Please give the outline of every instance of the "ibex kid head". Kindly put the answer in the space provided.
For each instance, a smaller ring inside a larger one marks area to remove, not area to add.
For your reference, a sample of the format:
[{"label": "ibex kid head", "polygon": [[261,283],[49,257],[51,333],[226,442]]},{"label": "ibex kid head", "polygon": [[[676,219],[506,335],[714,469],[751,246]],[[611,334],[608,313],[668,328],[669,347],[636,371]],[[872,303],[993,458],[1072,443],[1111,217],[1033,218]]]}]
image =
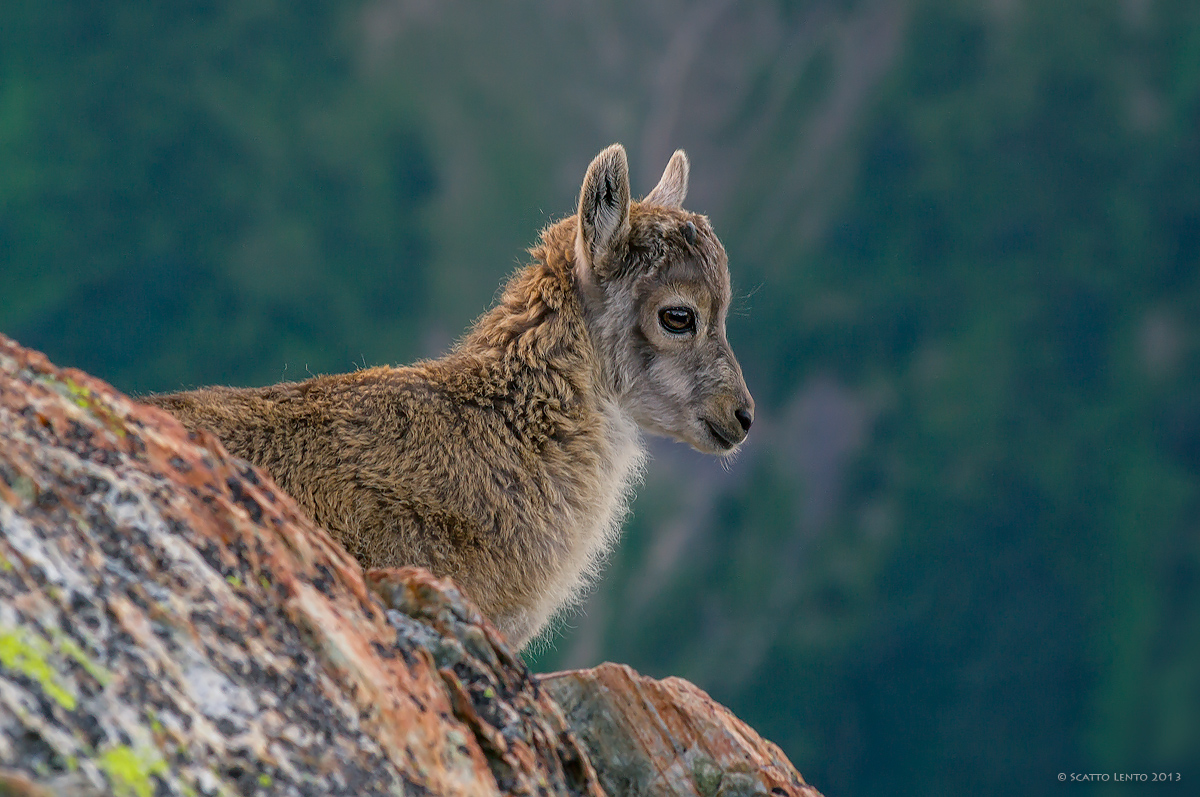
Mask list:
[{"label": "ibex kid head", "polygon": [[599,154],[590,165],[581,190],[576,247],[576,272],[582,291],[589,329],[597,344],[609,384],[619,404],[647,431],[675,438],[707,453],[729,454],[745,439],[753,418],[754,403],[726,337],[726,319],[731,297],[727,255],[705,216],[682,210],[688,182],[688,159],[681,149],[673,154],[658,185],[641,202],[631,202],[626,152],[616,143]]}]

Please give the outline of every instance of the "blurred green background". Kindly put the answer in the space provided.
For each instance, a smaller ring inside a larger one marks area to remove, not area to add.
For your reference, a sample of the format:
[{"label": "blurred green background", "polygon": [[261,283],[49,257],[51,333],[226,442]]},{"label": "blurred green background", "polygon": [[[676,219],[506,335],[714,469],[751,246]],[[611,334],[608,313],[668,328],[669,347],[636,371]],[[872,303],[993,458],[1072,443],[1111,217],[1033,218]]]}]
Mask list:
[{"label": "blurred green background", "polygon": [[0,9],[0,330],[65,365],[79,366],[133,393],[220,383],[257,384],[440,354],[489,303],[544,224],[572,211],[586,164],[602,146],[621,140],[630,152],[635,194],[649,191],[676,146],[692,156],[691,209],[709,214],[729,250],[737,297],[729,333],[758,402],[758,421],[743,454],[729,466],[660,440],[620,547],[590,600],[530,662],[540,671],[618,659],[654,676],[687,676],[783,748],[812,783],[829,795],[1128,794],[1130,787],[1059,783],[1058,772],[1182,772],[1183,785],[1147,784],[1137,792],[1194,792],[1200,759],[1200,6],[1193,0],[856,0],[567,3],[537,0],[500,4],[406,0],[107,3],[7,0]]}]

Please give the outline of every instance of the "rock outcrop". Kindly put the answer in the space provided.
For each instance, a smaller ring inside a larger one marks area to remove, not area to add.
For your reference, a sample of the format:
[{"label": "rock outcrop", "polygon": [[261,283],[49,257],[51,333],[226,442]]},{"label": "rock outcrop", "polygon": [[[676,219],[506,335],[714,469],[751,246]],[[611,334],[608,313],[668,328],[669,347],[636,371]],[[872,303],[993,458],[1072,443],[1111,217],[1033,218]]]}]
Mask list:
[{"label": "rock outcrop", "polygon": [[0,335],[0,794],[47,795],[462,795],[743,794],[814,795],[782,754],[691,685],[673,678],[659,683],[614,666],[535,679],[495,630],[449,583],[413,568],[365,578],[360,568],[326,532],[310,522],[264,473],[228,455],[212,435],[189,435],[170,415],[137,403],[82,372],[57,367]]},{"label": "rock outcrop", "polygon": [[593,669],[552,674],[541,678],[541,683],[558,704],[585,747],[607,793],[667,796],[700,794],[706,797],[750,797],[754,795],[793,795],[797,797],[820,797],[818,791],[807,785],[778,747],[763,738],[692,683],[676,677],[657,680],[640,675],[626,665],[607,663]]}]

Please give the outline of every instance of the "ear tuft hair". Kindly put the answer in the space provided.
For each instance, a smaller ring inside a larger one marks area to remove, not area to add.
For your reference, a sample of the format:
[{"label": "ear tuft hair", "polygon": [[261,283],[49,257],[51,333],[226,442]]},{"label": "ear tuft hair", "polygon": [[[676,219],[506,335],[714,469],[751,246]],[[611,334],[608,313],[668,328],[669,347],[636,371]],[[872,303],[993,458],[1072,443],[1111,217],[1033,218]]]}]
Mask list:
[{"label": "ear tuft hair", "polygon": [[685,152],[680,149],[675,151],[668,163],[658,184],[643,200],[643,203],[671,208],[681,209],[688,190],[689,170],[689,162]]},{"label": "ear tuft hair", "polygon": [[620,144],[613,144],[597,155],[588,168],[581,190],[578,215],[579,225],[577,244],[578,267],[584,277],[605,279],[624,255],[624,251],[628,243],[630,198],[629,173],[626,152]]}]

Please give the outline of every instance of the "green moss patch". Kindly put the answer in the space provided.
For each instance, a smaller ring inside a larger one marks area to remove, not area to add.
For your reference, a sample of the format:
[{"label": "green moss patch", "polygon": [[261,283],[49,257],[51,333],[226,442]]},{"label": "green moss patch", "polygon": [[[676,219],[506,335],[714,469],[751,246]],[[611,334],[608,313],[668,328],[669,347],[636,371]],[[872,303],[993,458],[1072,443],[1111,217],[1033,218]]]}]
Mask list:
[{"label": "green moss patch", "polygon": [[106,775],[116,797],[152,797],[154,789],[151,777],[156,774],[161,776],[167,773],[166,764],[156,752],[143,749],[136,751],[129,746],[123,745],[107,750],[96,758],[97,763]]},{"label": "green moss patch", "polygon": [[38,684],[45,695],[70,712],[76,705],[76,696],[62,676],[47,660],[53,649],[48,642],[24,628],[0,629],[0,664],[7,669],[25,676]]}]

